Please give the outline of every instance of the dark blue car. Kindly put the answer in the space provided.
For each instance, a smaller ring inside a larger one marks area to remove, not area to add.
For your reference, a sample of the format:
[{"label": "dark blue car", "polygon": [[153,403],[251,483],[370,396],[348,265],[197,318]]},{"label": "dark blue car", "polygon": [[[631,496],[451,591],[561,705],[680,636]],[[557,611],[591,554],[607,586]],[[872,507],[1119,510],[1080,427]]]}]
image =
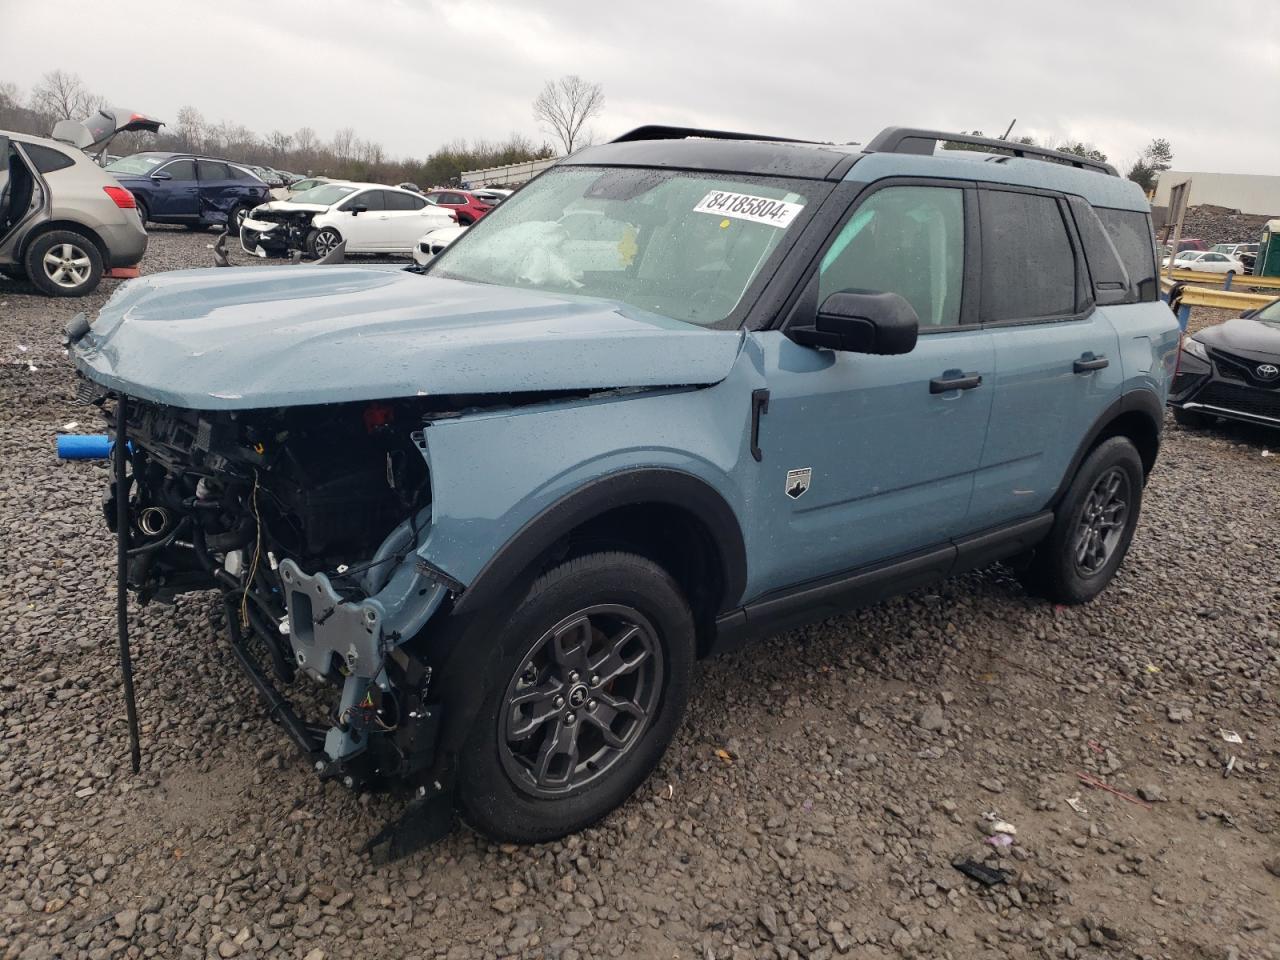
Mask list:
[{"label": "dark blue car", "polygon": [[254,207],[270,200],[269,188],[262,180],[247,170],[225,160],[168,152],[142,152],[116,160],[105,168],[134,195],[142,222],[182,224],[191,229],[201,229],[210,225],[229,224],[232,232],[238,231],[245,214]]}]

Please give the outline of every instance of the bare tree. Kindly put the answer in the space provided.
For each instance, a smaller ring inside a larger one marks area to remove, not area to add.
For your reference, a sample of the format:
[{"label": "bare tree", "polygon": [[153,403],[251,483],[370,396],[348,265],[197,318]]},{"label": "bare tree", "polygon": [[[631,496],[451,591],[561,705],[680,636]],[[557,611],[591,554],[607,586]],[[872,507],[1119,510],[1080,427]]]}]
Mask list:
[{"label": "bare tree", "polygon": [[355,130],[350,127],[345,127],[336,131],[333,138],[332,147],[334,154],[341,160],[348,160],[353,158],[356,138]]},{"label": "bare tree", "polygon": [[273,130],[268,136],[267,141],[272,151],[274,158],[278,161],[282,160],[283,156],[288,152],[293,139],[291,135],[285,133],[279,130]]},{"label": "bare tree", "polygon": [[583,142],[583,128],[588,121],[603,111],[605,100],[600,84],[586,81],[576,75],[567,75],[556,81],[547,81],[533,103],[533,117],[559,140],[567,155]]},{"label": "bare tree", "polygon": [[293,136],[294,146],[295,150],[303,154],[309,154],[317,148],[319,140],[314,129],[309,127],[304,126],[296,131]]},{"label": "bare tree", "polygon": [[180,138],[187,149],[198,151],[203,150],[206,131],[206,123],[200,111],[193,106],[187,105],[179,109],[175,126],[175,133]]},{"label": "bare tree", "polygon": [[46,73],[31,91],[31,105],[33,109],[56,120],[69,119],[82,119],[94,111],[101,103],[101,98],[91,93],[77,74],[65,72],[59,69]]},{"label": "bare tree", "polygon": [[17,84],[11,81],[0,81],[0,108],[11,109],[18,106],[20,102],[20,92]]}]

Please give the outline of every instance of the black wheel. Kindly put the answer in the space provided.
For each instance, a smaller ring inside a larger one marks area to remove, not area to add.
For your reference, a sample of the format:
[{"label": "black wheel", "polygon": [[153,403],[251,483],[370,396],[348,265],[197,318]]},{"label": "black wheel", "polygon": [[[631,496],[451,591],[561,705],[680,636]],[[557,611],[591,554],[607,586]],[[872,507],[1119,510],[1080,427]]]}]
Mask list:
[{"label": "black wheel", "polygon": [[135,197],[135,204],[138,215],[143,226],[145,227],[148,221],[149,212],[143,200]]},{"label": "black wheel", "polygon": [[237,204],[228,212],[227,226],[228,232],[235,236],[239,236],[240,229],[243,222],[248,213],[247,208],[242,205]]},{"label": "black wheel", "polygon": [[50,296],[69,297],[86,295],[97,287],[103,272],[102,256],[97,247],[89,238],[73,230],[54,230],[37,236],[29,245],[23,258],[25,274],[38,289]]},{"label": "black wheel", "polygon": [[470,226],[475,222],[473,217],[467,215],[459,214],[457,222],[461,226]]},{"label": "black wheel", "polygon": [[329,227],[311,231],[306,240],[306,246],[309,253],[312,257],[319,259],[331,252],[341,241],[341,237],[337,230]]},{"label": "black wheel", "polygon": [[592,554],[566,562],[540,577],[512,612],[496,639],[500,650],[487,679],[489,688],[459,761],[458,801],[464,821],[494,839],[526,843],[549,841],[591,825],[624,801],[648,776],[673,738],[686,704],[695,653],[693,617],[679,587],[661,567],[637,555],[613,552]]},{"label": "black wheel", "polygon": [[1069,605],[1088,602],[1107,586],[1127,553],[1139,517],[1144,475],[1140,456],[1131,441],[1125,437],[1112,437],[1102,442],[1085,458],[1059,507],[1049,537],[1035,549],[1034,557],[1023,577],[1029,587],[1052,600]]},{"label": "black wheel", "polygon": [[1212,425],[1215,419],[1211,416],[1197,411],[1187,410],[1177,407],[1172,407],[1173,419],[1180,425],[1192,429],[1205,429]]}]

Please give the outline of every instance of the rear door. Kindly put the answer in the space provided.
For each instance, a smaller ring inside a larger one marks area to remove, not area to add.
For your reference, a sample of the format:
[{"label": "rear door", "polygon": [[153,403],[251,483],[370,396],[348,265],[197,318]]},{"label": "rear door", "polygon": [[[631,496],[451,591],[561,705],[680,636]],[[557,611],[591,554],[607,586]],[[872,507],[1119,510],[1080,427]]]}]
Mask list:
[{"label": "rear door", "polygon": [[430,228],[424,225],[428,222],[422,215],[422,210],[428,206],[424,197],[401,191],[382,191],[385,207],[386,245],[383,249],[405,252],[411,252],[413,244]]},{"label": "rear door", "polygon": [[200,159],[196,162],[199,182],[201,216],[205,221],[215,223],[224,223],[231,208],[239,202],[241,190],[239,182],[226,162]]},{"label": "rear door", "polygon": [[978,190],[980,221],[980,264],[979,319],[992,336],[995,353],[991,420],[975,484],[971,518],[976,529],[1033,515],[1046,506],[1060,484],[1078,448],[1102,413],[1121,395],[1123,376],[1117,332],[1102,311],[1095,307],[1083,251],[1066,199],[1049,193],[981,186]]}]

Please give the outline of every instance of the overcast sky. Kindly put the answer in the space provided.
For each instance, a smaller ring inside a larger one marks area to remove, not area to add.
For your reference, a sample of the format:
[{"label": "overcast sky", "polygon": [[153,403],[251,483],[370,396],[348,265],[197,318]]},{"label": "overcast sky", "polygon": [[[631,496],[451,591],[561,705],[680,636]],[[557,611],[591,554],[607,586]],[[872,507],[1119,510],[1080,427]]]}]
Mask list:
[{"label": "overcast sky", "polygon": [[607,103],[594,129],[598,140],[650,121],[834,140],[866,142],[886,125],[916,125],[999,133],[1016,117],[1015,135],[1092,141],[1123,169],[1155,135],[1171,140],[1177,169],[1280,174],[1280,0],[1238,0],[1222,5],[1188,1],[1075,0],[1071,3],[991,0],[827,0],[790,4],[783,0],[657,0],[618,4],[589,0],[222,0],[139,5],[79,1],[0,0],[0,77],[28,90],[45,71],[58,67],[75,72],[109,101],[173,121],[180,105],[194,104],[208,120],[240,122],[261,134],[311,125],[324,139],[348,124],[396,156],[422,156],[455,137],[500,139],[513,130],[539,136],[529,105],[544,80],[572,72],[602,84]]}]

